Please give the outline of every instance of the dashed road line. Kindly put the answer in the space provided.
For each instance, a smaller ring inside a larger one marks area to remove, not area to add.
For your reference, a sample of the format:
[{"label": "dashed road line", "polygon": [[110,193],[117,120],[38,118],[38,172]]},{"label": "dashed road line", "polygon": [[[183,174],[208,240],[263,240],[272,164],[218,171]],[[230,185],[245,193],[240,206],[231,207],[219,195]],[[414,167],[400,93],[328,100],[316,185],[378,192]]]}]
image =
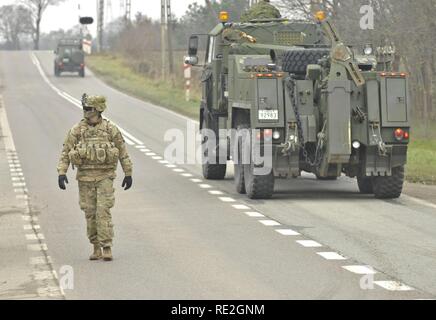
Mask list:
[{"label": "dashed road line", "polygon": [[345,260],[349,259],[335,252],[317,252],[317,254],[327,260],[336,260],[338,261]]},{"label": "dashed road line", "polygon": [[412,291],[416,289],[406,285],[399,282],[393,281],[374,281],[374,285],[375,284],[380,287],[389,291]]},{"label": "dashed road line", "polygon": [[279,222],[272,220],[259,220],[259,222],[265,226],[280,226],[281,224]]},{"label": "dashed road line", "polygon": [[275,231],[284,236],[300,236],[301,234],[291,229],[278,229]]},{"label": "dashed road line", "polygon": [[295,241],[302,246],[307,248],[311,248],[322,247],[323,245],[315,241],[311,240],[297,240],[299,241]]},{"label": "dashed road line", "polygon": [[342,268],[350,272],[361,275],[372,275],[378,273],[371,266],[359,265],[353,265],[351,266],[342,266]]}]

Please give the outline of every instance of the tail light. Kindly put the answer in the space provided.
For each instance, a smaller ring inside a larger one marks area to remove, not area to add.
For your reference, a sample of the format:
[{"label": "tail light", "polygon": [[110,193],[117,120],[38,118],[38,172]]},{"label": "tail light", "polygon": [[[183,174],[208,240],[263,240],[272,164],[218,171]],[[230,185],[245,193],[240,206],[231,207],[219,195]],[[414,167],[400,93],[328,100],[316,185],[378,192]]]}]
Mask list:
[{"label": "tail light", "polygon": [[63,67],[63,63],[61,61],[58,65],[59,67]]},{"label": "tail light", "polygon": [[271,129],[265,129],[261,130],[256,130],[256,139],[259,141],[263,140],[270,141],[272,140],[273,136],[273,130]]},{"label": "tail light", "polygon": [[408,140],[410,137],[410,133],[400,128],[399,128],[394,131],[395,140],[396,139],[397,141]]}]

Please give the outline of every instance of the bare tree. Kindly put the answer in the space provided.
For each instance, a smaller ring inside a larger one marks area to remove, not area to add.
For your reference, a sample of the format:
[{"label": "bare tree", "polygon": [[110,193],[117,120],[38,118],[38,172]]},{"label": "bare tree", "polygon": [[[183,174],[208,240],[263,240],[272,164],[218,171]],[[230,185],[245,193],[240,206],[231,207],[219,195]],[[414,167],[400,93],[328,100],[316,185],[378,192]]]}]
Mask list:
[{"label": "bare tree", "polygon": [[0,7],[0,33],[6,42],[6,47],[13,50],[20,50],[20,36],[25,35],[30,35],[32,32],[32,26],[31,13],[26,7],[18,5],[9,5]]},{"label": "bare tree", "polygon": [[33,27],[33,31],[34,49],[37,50],[39,49],[40,31],[40,26],[42,19],[44,13],[49,6],[57,5],[66,0],[21,0],[20,2],[28,8],[32,13]]}]

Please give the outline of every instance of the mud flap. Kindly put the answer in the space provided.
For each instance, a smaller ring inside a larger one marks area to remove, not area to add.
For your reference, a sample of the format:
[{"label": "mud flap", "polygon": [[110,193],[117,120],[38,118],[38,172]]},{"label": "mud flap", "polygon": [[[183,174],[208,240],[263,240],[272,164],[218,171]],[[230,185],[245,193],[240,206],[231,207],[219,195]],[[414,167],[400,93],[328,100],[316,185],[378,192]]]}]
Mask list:
[{"label": "mud flap", "polygon": [[331,164],[344,164],[349,162],[351,154],[351,82],[348,80],[337,80],[329,82],[328,91],[327,129],[328,138],[327,141],[327,161]]}]

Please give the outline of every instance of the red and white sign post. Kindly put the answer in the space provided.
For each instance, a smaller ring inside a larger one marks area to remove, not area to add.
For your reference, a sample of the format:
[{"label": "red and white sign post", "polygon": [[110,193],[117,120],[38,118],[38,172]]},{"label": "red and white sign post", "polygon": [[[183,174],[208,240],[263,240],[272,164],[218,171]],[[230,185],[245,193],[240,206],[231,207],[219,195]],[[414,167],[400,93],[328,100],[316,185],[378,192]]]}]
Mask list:
[{"label": "red and white sign post", "polygon": [[191,78],[191,69],[192,69],[191,65],[184,63],[184,73],[185,83],[186,97],[186,101],[189,102],[190,100],[190,96]]}]

